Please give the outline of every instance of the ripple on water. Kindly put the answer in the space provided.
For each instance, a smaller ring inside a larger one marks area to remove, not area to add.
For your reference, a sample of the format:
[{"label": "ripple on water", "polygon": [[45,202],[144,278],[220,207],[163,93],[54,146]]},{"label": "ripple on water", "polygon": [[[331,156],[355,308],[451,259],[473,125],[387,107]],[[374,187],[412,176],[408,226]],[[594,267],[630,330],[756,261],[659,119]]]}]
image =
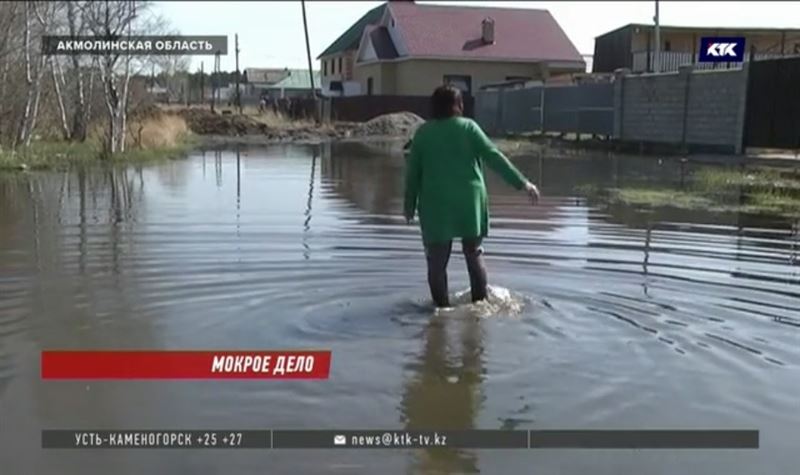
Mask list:
[{"label": "ripple on water", "polygon": [[[427,417],[471,427],[526,428],[538,423],[559,427],[691,424],[761,423],[764,431],[798,421],[796,413],[800,292],[797,235],[783,224],[748,226],[745,216],[726,221],[715,215],[660,211],[647,213],[573,199],[571,189],[578,179],[602,185],[613,169],[588,169],[565,160],[543,160],[542,186],[547,196],[533,209],[521,196],[491,182],[492,232],[485,245],[491,285],[488,301],[472,304],[461,255],[453,252],[451,309],[435,309],[428,295],[419,229],[402,223],[402,159],[300,148],[252,150],[239,168],[232,152],[139,169],[136,180],[109,180],[110,173],[29,174],[33,187],[5,186],[0,177],[0,219],[19,239],[0,233],[0,389],[11,380],[15,355],[9,341],[23,334],[32,341],[71,347],[135,341],[145,347],[313,347],[334,349],[333,377],[323,384],[298,382],[276,385],[230,384],[205,386],[206,392],[174,386],[156,396],[166,409],[185,408],[195,419],[213,414],[233,426],[277,422],[307,427],[387,426],[396,423],[398,406],[417,424]],[[97,396],[97,406],[111,406],[114,417],[82,413],[93,425],[134,424],[149,414],[135,403],[122,412],[114,399]],[[62,425],[49,406],[39,414],[26,414],[34,427]],[[66,386],[47,386],[56,401],[69,391]],[[49,400],[37,385],[30,396],[45,406]]]}]

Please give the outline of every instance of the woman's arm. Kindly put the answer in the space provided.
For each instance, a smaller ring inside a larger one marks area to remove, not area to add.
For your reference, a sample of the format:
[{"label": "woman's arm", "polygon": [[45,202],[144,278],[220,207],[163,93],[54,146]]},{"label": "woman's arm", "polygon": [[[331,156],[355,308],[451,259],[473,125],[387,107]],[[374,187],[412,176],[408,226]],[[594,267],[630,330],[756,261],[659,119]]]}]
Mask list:
[{"label": "woman's arm", "polygon": [[416,136],[412,140],[411,146],[406,165],[404,204],[404,215],[409,222],[413,219],[416,210],[419,191],[421,180],[421,162],[419,142]]},{"label": "woman's arm", "polygon": [[518,190],[525,190],[529,195],[533,203],[536,204],[539,198],[539,192],[536,186],[527,179],[507,158],[486,135],[477,123],[471,120],[471,124],[470,129],[473,142],[482,158],[490,168],[500,175],[507,183]]},{"label": "woman's arm", "polygon": [[491,169],[497,173],[510,185],[518,190],[522,190],[528,181],[526,177],[515,167],[486,135],[477,123],[470,121],[470,130],[473,143],[476,147],[480,156]]}]

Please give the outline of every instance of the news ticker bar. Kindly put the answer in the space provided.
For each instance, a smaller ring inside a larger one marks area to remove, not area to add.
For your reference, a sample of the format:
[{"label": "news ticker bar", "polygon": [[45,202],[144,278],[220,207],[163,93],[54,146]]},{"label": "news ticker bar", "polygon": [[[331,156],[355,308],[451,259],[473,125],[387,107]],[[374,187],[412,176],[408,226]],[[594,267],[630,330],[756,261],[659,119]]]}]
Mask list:
[{"label": "news ticker bar", "polygon": [[42,449],[111,449],[118,448],[173,449],[180,448],[209,449],[336,449],[399,448],[416,449],[439,448],[468,449],[732,449],[759,449],[759,430],[494,430],[426,431],[404,430],[141,430],[42,430]]}]

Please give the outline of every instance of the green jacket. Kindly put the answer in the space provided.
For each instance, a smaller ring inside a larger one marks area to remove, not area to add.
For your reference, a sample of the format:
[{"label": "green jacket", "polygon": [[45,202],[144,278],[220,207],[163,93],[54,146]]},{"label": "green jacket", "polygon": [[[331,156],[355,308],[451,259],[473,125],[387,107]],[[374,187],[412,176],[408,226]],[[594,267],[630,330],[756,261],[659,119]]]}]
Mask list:
[{"label": "green jacket", "polygon": [[484,162],[515,189],[522,189],[527,180],[497,148],[474,121],[468,118],[454,117],[448,119],[428,121],[419,128],[414,136],[407,161],[404,206],[405,216],[413,216],[417,208],[424,244],[444,242],[457,238],[485,237],[488,233],[489,225],[487,192],[483,174]]}]

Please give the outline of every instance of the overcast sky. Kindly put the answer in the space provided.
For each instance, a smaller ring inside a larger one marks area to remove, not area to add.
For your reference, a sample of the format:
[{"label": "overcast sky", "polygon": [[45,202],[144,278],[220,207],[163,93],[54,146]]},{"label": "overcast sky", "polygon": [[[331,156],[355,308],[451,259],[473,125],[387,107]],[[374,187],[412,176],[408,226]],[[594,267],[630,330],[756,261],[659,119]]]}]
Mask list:
[{"label": "overcast sky", "polygon": [[[229,35],[229,55],[221,59],[222,70],[234,70],[233,42],[235,33],[239,34],[240,50],[240,67],[278,67],[307,68],[305,42],[300,1],[228,2],[176,1],[155,3],[154,11],[162,15],[183,35]],[[593,54],[595,37],[629,23],[652,23],[655,9],[655,1],[593,2],[481,1],[423,2],[482,6],[502,6],[520,8],[536,8],[549,10],[582,54]],[[660,6],[661,23],[665,25],[798,28],[800,24],[800,2],[689,2],[662,2]],[[316,57],[365,12],[384,2],[372,1],[306,1],[311,51],[315,69],[319,68]],[[201,59],[207,72],[213,67],[213,57],[194,56],[192,69],[199,68]]]}]

